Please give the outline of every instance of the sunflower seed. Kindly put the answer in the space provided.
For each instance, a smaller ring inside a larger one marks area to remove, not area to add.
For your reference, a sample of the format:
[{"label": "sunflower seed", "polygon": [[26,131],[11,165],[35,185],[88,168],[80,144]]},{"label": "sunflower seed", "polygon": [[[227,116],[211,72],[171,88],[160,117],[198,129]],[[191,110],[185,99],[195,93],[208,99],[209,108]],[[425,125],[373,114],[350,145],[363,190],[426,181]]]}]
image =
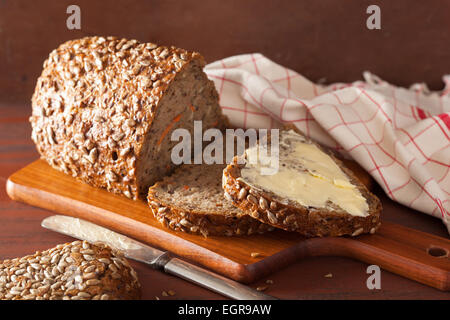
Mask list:
[{"label": "sunflower seed", "polygon": [[125,134],[122,132],[118,132],[112,135],[112,139],[116,142],[118,142],[122,140],[124,138]]},{"label": "sunflower seed", "polygon": [[278,207],[276,202],[272,201],[270,203],[270,209],[275,211],[276,209],[277,211],[277,207]]},{"label": "sunflower seed", "polygon": [[108,173],[107,171],[106,177],[108,181],[113,182],[117,181],[118,179],[117,175],[114,172],[110,171]]},{"label": "sunflower seed", "polygon": [[267,216],[268,219],[270,223],[274,224],[278,223],[278,220],[274,214],[268,210],[266,210]]},{"label": "sunflower seed", "polygon": [[247,196],[247,200],[252,203],[257,205],[258,203],[258,201],[256,197],[250,194]]},{"label": "sunflower seed", "polygon": [[[83,275],[83,279],[88,280],[96,278],[96,273],[94,272],[88,272],[90,273],[86,273]],[[95,265],[94,268],[95,270]]]},{"label": "sunflower seed", "polygon": [[260,215],[258,211],[256,210],[252,211],[251,210],[251,215],[253,218],[258,219]]},{"label": "sunflower seed", "polygon": [[97,285],[101,283],[101,281],[97,279],[90,279],[86,281],[86,285],[90,286],[95,285]]},{"label": "sunflower seed", "polygon": [[224,192],[224,196],[228,201],[232,201],[233,200],[231,196],[228,192]]},{"label": "sunflower seed", "polygon": [[287,216],[284,221],[284,224],[290,224],[296,220],[296,218],[295,214],[290,214],[292,215]]},{"label": "sunflower seed", "polygon": [[260,286],[255,289],[258,291],[263,291],[267,290],[268,287],[266,286]]},{"label": "sunflower seed", "polygon": [[159,212],[157,213],[164,213],[167,209],[167,207],[159,207],[157,211]]},{"label": "sunflower seed", "polygon": [[242,188],[241,188],[239,192],[238,197],[239,200],[243,200],[246,196],[247,195],[247,191],[244,187]]},{"label": "sunflower seed", "polygon": [[352,233],[351,237],[352,236],[354,236],[354,237],[359,235],[363,233],[364,229],[362,228],[360,228],[356,230]]},{"label": "sunflower seed", "polygon": [[180,224],[186,227],[190,227],[193,225],[186,219],[184,218],[180,220]]},{"label": "sunflower seed", "polygon": [[262,197],[260,197],[259,201],[259,205],[261,209],[266,210],[268,208],[268,204],[266,199]]}]

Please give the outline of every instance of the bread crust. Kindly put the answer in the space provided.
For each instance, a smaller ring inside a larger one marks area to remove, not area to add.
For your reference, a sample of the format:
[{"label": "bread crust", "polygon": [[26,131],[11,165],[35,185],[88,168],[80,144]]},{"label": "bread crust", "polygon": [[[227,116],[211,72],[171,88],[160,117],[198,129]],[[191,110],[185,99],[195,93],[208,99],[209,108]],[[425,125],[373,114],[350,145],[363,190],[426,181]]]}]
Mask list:
[{"label": "bread crust", "polygon": [[238,162],[238,157],[234,157],[233,161],[224,169],[222,187],[236,206],[254,218],[272,226],[289,231],[294,231],[308,237],[340,236],[345,235],[357,236],[364,233],[375,233],[380,225],[380,213],[382,209],[381,203],[378,198],[369,191],[364,184],[360,182],[353,172],[345,167],[343,163],[327,150],[314,142],[310,141],[323,151],[330,155],[361,193],[369,205],[369,215],[365,217],[354,216],[337,207],[333,209],[317,208],[310,208],[289,202],[281,202],[274,194],[253,188],[243,181],[239,180],[241,170],[241,166]]},{"label": "bread crust", "polygon": [[50,249],[20,258],[11,259],[0,261],[0,300],[7,300],[120,300],[139,299],[141,295],[140,286],[136,273],[122,254],[102,243],[91,244],[85,241],[73,241],[75,242],[62,244]]},{"label": "bread crust", "polygon": [[115,37],[87,37],[66,42],[52,52],[44,63],[44,68],[38,80],[32,99],[32,115],[30,119],[32,127],[32,138],[40,154],[51,166],[95,187],[105,188],[109,191],[122,194],[131,199],[137,199],[141,189],[136,175],[139,170],[141,151],[148,135],[161,100],[178,74],[189,65],[194,63],[201,67],[206,63],[200,54],[173,47],[159,46],[152,43],[140,43],[135,40],[120,39]]},{"label": "bread crust", "polygon": [[180,231],[193,234],[198,234],[205,237],[212,236],[236,236],[256,234],[260,234],[273,229],[261,223],[257,220],[245,215],[240,217],[232,216],[226,216],[213,213],[207,215],[203,212],[193,211],[189,211],[173,206],[158,202],[149,192],[149,206],[156,219],[165,226],[176,231]]}]

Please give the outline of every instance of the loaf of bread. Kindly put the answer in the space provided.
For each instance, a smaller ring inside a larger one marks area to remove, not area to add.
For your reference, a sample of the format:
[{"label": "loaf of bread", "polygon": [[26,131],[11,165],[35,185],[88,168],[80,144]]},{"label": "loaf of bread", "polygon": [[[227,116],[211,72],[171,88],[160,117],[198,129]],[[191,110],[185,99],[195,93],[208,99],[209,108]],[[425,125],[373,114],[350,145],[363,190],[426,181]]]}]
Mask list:
[{"label": "loaf of bread", "polygon": [[265,232],[274,228],[264,224],[249,216],[233,205],[231,201],[223,196],[224,192],[221,186],[222,173],[225,166],[220,164],[202,165],[182,165],[170,176],[157,183],[149,189],[148,200],[149,205],[155,217],[164,225],[172,229],[189,233],[200,234],[206,237],[210,235],[232,236],[237,235],[246,235]]},{"label": "loaf of bread", "polygon": [[[223,172],[223,187],[228,198],[232,199],[234,204],[252,217],[272,226],[286,230],[298,232],[308,237],[319,236],[335,236],[348,235],[355,236],[365,233],[374,233],[380,225],[381,204],[378,198],[367,190],[364,184],[332,154],[300,133],[293,130],[282,130],[279,134],[279,166],[276,173],[268,174],[262,174],[261,153],[256,159],[258,145],[246,149],[245,154],[240,156],[236,156]],[[269,154],[272,141],[270,135],[267,143]]]},{"label": "loaf of bread", "polygon": [[23,257],[9,260],[0,261],[0,300],[83,300],[140,299],[140,285],[135,272],[122,254],[101,243],[92,244],[85,241],[75,241],[75,242],[59,245],[54,248]]},{"label": "loaf of bread", "polygon": [[32,99],[32,137],[42,158],[52,166],[85,182],[134,199],[140,195],[145,198],[149,186],[172,171],[174,166],[171,160],[171,149],[179,141],[171,141],[171,132],[178,128],[185,128],[192,134],[195,120],[203,120],[203,130],[212,127],[221,128],[223,118],[218,103],[218,95],[214,86],[203,71],[205,62],[200,54],[173,47],[158,46],[152,43],[140,43],[135,40],[120,39],[113,37],[88,37],[78,40],[68,41],[52,52],[44,64],[44,68],[38,80]]}]

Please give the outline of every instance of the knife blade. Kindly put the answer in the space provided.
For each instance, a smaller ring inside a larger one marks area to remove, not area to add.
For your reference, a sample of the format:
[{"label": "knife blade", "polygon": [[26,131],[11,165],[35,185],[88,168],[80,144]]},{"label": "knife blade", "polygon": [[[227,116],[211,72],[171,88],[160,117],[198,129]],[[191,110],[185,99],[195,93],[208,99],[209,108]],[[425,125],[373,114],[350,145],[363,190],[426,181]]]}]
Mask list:
[{"label": "knife blade", "polygon": [[276,298],[255,290],[249,287],[177,258],[171,256],[169,252],[157,249],[118,233],[82,219],[59,215],[54,215],[44,219],[41,224],[44,228],[82,240],[90,242],[102,242],[110,246],[123,252],[126,257],[150,265],[151,267],[179,277],[218,293],[230,298],[241,300],[278,300]]}]

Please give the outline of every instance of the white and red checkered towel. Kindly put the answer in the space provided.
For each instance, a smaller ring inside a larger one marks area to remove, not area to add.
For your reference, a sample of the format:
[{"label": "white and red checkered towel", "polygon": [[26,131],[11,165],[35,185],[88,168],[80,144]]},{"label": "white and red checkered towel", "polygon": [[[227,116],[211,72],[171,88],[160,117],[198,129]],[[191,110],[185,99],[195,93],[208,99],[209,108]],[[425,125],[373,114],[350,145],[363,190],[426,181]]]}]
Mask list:
[{"label": "white and red checkered towel", "polygon": [[340,83],[327,86],[322,86],[312,82],[295,72],[277,64],[260,54],[247,54],[227,58],[207,65],[205,71],[214,82],[220,95],[220,104],[233,125],[246,128],[266,128],[277,127],[280,122],[289,122],[294,124],[307,135],[323,144],[350,156],[369,172],[382,187],[390,198],[402,204],[442,219],[450,231],[450,76],[443,77],[447,87],[441,92],[430,92],[424,84],[417,84],[408,89],[394,86],[369,73],[364,73],[365,81],[358,81],[350,84]]}]

